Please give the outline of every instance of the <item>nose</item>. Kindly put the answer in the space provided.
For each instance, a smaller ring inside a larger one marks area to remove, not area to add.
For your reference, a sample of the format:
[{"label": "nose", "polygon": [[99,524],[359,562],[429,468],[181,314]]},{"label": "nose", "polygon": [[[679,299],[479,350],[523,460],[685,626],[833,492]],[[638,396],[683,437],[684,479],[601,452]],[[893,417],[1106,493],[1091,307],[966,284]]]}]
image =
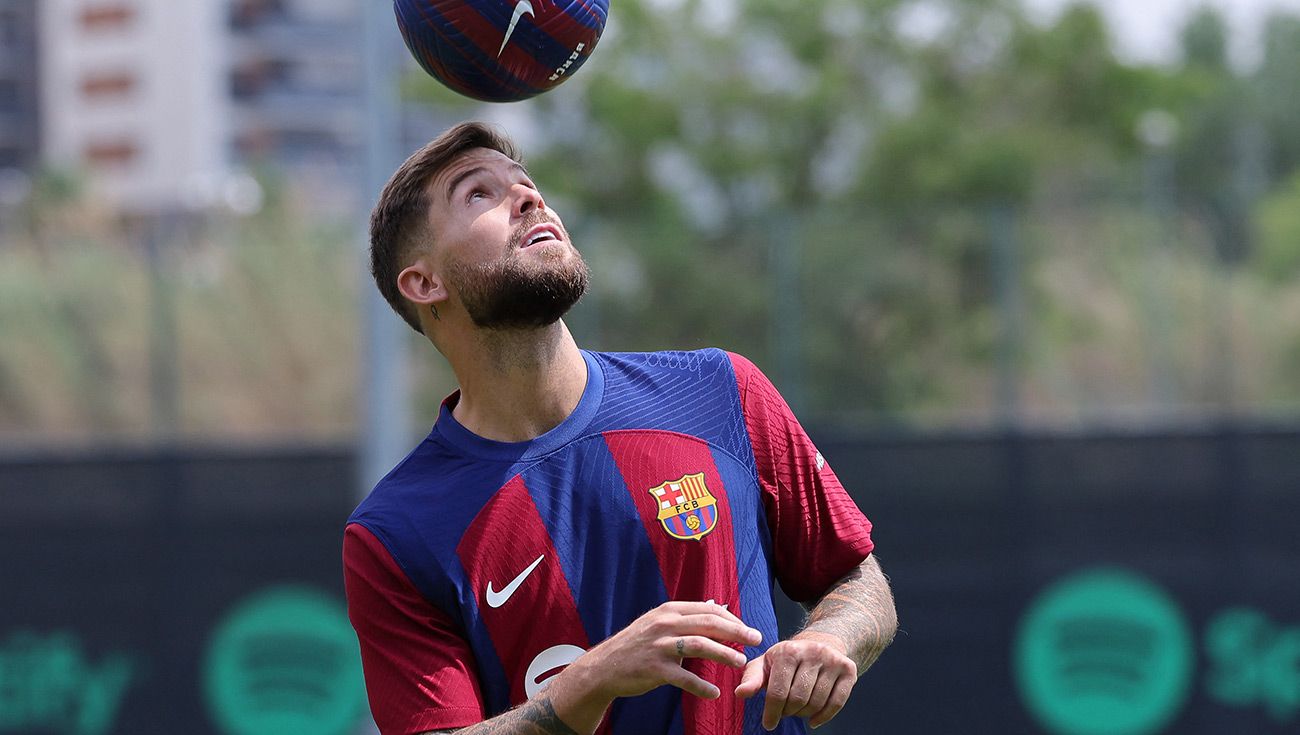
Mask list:
[{"label": "nose", "polygon": [[523,216],[535,209],[542,210],[547,208],[540,192],[534,188],[521,184],[515,184],[514,216]]}]

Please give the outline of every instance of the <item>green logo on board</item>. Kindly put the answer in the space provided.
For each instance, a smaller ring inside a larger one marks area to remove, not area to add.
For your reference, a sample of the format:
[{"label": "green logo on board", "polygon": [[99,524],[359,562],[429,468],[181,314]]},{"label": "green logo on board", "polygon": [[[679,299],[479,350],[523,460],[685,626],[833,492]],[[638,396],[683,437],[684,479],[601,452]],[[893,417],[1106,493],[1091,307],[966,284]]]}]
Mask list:
[{"label": "green logo on board", "polygon": [[1170,722],[1182,708],[1191,692],[1194,663],[1193,638],[1180,610],[1162,590],[1137,575],[1117,570],[1092,570],[1073,575],[1050,586],[1036,599],[1021,622],[1015,650],[1016,679],[1023,698],[1041,725],[1055,735],[1153,735]]},{"label": "green logo on board", "polygon": [[1290,722],[1300,711],[1300,627],[1284,627],[1274,623],[1261,611],[1240,607],[1222,611],[1210,621],[1205,634],[1205,650],[1212,667],[1207,680],[1208,694],[1228,706],[1244,707],[1262,705],[1273,719],[1280,723]]},{"label": "green logo on board", "polygon": [[335,598],[304,587],[277,587],[243,600],[215,630],[206,656],[204,681],[208,706],[215,721],[226,735],[342,735],[353,730],[366,705],[358,645],[343,607]]},{"label": "green logo on board", "polygon": [[76,637],[67,631],[45,635],[28,631],[16,631],[0,644],[0,733],[49,731],[79,735],[101,735],[112,729],[135,669],[132,659],[122,654],[111,654],[95,662],[85,655]]}]

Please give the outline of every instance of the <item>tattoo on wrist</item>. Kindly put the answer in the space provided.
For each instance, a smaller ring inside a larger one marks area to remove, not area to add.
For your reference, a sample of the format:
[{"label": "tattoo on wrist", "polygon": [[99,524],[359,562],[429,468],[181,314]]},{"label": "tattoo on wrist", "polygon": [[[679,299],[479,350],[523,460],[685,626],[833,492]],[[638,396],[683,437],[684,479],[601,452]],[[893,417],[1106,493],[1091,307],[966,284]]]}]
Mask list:
[{"label": "tattoo on wrist", "polygon": [[897,621],[893,598],[884,575],[876,567],[869,572],[860,565],[834,585],[814,606],[804,627],[804,632],[828,634],[843,642],[860,675],[868,669],[892,641],[897,628]]},{"label": "tattoo on wrist", "polygon": [[494,718],[458,731],[456,735],[577,735],[579,734],[559,718],[549,698],[542,696]]}]

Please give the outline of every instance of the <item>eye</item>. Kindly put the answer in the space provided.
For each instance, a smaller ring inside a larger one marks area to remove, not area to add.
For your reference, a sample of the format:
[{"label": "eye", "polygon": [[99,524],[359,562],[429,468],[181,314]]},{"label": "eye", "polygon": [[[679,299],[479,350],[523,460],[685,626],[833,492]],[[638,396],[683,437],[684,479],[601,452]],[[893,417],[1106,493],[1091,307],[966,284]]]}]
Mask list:
[{"label": "eye", "polygon": [[488,196],[488,194],[486,190],[482,188],[473,188],[468,191],[466,198],[466,203],[473,203]]}]

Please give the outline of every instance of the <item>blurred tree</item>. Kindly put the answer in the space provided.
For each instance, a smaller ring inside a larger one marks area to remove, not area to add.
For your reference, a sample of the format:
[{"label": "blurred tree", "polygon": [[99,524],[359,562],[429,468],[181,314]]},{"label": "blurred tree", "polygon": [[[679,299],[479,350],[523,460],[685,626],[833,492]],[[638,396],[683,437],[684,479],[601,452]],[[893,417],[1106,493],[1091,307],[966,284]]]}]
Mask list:
[{"label": "blurred tree", "polygon": [[[1200,10],[1181,32],[1184,56],[1181,67],[1135,65],[1117,59],[1104,18],[1092,4],[1073,4],[1046,28],[1029,22],[1017,0],[830,0],[812,5],[766,0],[620,0],[595,57],[564,87],[515,109],[507,119],[527,118],[531,169],[563,212],[598,274],[588,308],[596,343],[611,348],[693,347],[717,341],[752,355],[782,379],[807,386],[809,408],[830,412],[915,412],[963,401],[976,412],[991,394],[989,372],[1012,298],[998,298],[994,284],[1031,290],[1028,308],[1044,312],[1059,295],[1039,288],[1032,278],[1041,245],[1005,230],[1000,242],[990,232],[995,212],[1049,207],[1060,201],[1110,202],[1128,208],[1139,202],[1147,154],[1137,129],[1151,111],[1167,111],[1178,124],[1170,153],[1180,203],[1203,214],[1220,259],[1235,263],[1248,253],[1250,222],[1242,197],[1243,118],[1252,111],[1250,91],[1228,63],[1225,24],[1217,11]],[[1275,28],[1259,85],[1295,79],[1286,32]],[[429,78],[415,77],[410,91],[441,103],[455,99]],[[1292,97],[1278,86],[1269,131],[1288,118]],[[994,272],[1011,254],[1020,275]]]},{"label": "blurred tree", "polygon": [[[494,108],[529,147],[530,166],[594,266],[594,291],[572,320],[589,344],[616,349],[686,348],[716,343],[752,355],[812,417],[989,417],[998,394],[997,368],[1019,369],[1029,401],[1064,413],[1142,399],[1153,333],[1140,318],[1155,290],[1166,303],[1169,363],[1186,372],[1233,347],[1242,401],[1292,396],[1300,357],[1299,274],[1300,148],[1300,19],[1277,15],[1268,24],[1261,67],[1244,74],[1229,63],[1224,19],[1213,10],[1198,11],[1181,31],[1181,63],[1148,67],[1119,60],[1097,9],[1076,4],[1046,26],[1028,22],[1018,0],[826,0],[812,5],[760,0],[617,0],[607,35],[590,64],[560,89],[525,104]],[[353,230],[299,205],[292,181],[268,182],[266,207],[254,217],[195,222],[174,253],[185,432],[350,432],[355,332]],[[101,209],[81,193],[77,177],[51,175],[36,181],[0,245],[0,431],[139,433],[147,428],[147,283],[132,224]],[[1139,194],[1152,153],[1138,133],[1143,120],[1167,141],[1169,238],[1154,238],[1156,217]],[[481,109],[419,73],[405,80],[408,94],[469,115]],[[1207,340],[1207,322],[1234,339]]]},{"label": "blurred tree", "polygon": [[1284,186],[1279,187],[1257,205],[1260,236],[1258,251],[1254,259],[1257,273],[1275,285],[1294,283],[1300,275],[1300,173],[1296,173]]},{"label": "blurred tree", "polygon": [[[531,169],[564,199],[583,202],[583,222],[596,272],[622,274],[594,293],[601,326],[599,343],[614,348],[692,347],[716,342],[725,332],[725,346],[751,354],[794,394],[796,374],[806,369],[810,385],[844,385],[819,378],[828,365],[801,362],[806,346],[828,340],[841,346],[836,366],[848,364],[858,374],[853,387],[889,382],[887,360],[873,359],[871,342],[844,338],[872,295],[870,279],[826,279],[825,264],[843,275],[882,258],[891,243],[864,238],[863,206],[850,195],[868,159],[869,142],[886,106],[907,84],[907,49],[897,30],[901,0],[833,0],[811,6],[764,0],[736,7],[699,0],[674,3],[621,1],[597,56],[570,85],[583,85],[580,96],[555,93],[534,103],[549,147],[532,155]],[[818,293],[821,283],[838,283],[842,293]],[[823,212],[841,213],[833,230]],[[814,396],[825,406],[836,397]],[[821,327],[829,334],[807,334]]]},{"label": "blurred tree", "polygon": [[1228,29],[1221,12],[1217,9],[1207,6],[1203,6],[1197,9],[1181,30],[1180,35],[1183,63],[1186,68],[1204,70],[1218,74],[1227,74],[1229,70],[1227,54]]},{"label": "blurred tree", "polygon": [[1270,17],[1265,24],[1263,44],[1264,50],[1263,61],[1253,80],[1260,100],[1260,111],[1270,144],[1270,159],[1268,170],[1270,181],[1277,182],[1285,179],[1300,166],[1300,97],[1297,93],[1297,75],[1300,68],[1300,16],[1277,13]]},{"label": "blurred tree", "polygon": [[1181,125],[1175,145],[1177,197],[1209,226],[1216,254],[1223,263],[1236,264],[1246,258],[1251,248],[1250,212],[1240,181],[1249,160],[1250,133],[1255,112],[1253,96],[1246,81],[1233,73],[1227,62],[1227,25],[1220,11],[1203,6],[1189,20],[1181,32],[1183,68],[1169,81],[1181,91],[1183,98],[1177,109]]},{"label": "blurred tree", "polygon": [[116,215],[85,195],[77,176],[60,175],[38,179],[20,217],[32,226],[0,246],[0,436],[92,439],[142,437],[173,441],[183,436],[347,436],[352,430],[356,329],[354,302],[356,263],[352,227],[307,209],[269,186],[268,207],[247,218],[190,213],[159,247],[167,252],[168,267],[157,274],[173,292],[178,337],[172,357],[179,366],[179,431],[164,434],[150,420],[150,362],[151,298],[155,298],[142,236],[150,220]]}]

